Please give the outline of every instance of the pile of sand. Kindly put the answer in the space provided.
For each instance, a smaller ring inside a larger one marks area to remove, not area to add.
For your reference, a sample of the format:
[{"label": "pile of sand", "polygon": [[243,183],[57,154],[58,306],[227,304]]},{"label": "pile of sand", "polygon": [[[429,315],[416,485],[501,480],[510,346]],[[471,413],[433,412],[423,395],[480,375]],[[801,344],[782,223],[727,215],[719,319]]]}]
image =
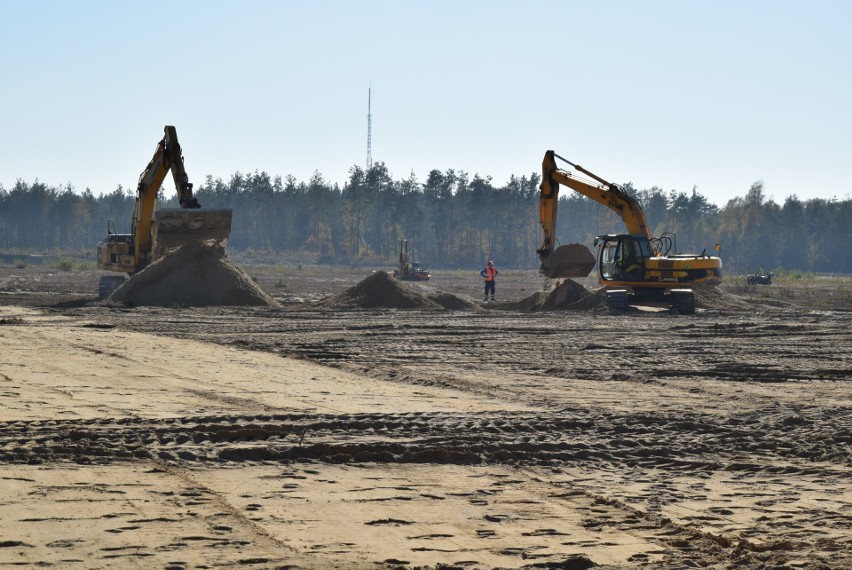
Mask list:
[{"label": "pile of sand", "polygon": [[442,307],[422,294],[409,288],[386,272],[377,270],[354,286],[328,298],[320,303],[321,306],[331,308],[359,308],[438,309]]},{"label": "pile of sand", "polygon": [[499,308],[529,312],[566,310],[591,310],[606,304],[606,299],[602,289],[595,291],[590,291],[577,282],[569,279],[565,279],[558,282],[554,288],[547,292],[539,291],[517,302],[504,305]]},{"label": "pile of sand", "polygon": [[521,311],[524,312],[535,311],[543,302],[547,295],[544,291],[538,291],[518,301],[499,304],[495,308],[500,309]]},{"label": "pile of sand", "polygon": [[119,286],[107,299],[107,303],[119,303],[132,306],[250,306],[276,305],[274,299],[265,292],[241,269],[235,265],[226,257],[223,249],[204,245],[199,243],[185,246],[171,251]]},{"label": "pile of sand", "polygon": [[376,271],[354,286],[321,302],[319,305],[326,308],[343,309],[363,308],[361,309],[386,308],[426,310],[431,309],[469,310],[474,308],[479,309],[475,304],[450,294],[438,292],[425,295],[407,286],[384,271]]},{"label": "pile of sand", "polygon": [[[607,307],[607,302],[604,287],[592,291],[588,290],[578,283],[569,279],[560,281],[552,290],[545,292],[537,292],[517,302],[503,305],[500,308],[529,312],[544,311],[569,310],[581,311],[586,310],[593,310],[602,306]],[[717,288],[696,288],[694,291],[696,307],[708,309],[727,310],[734,310],[747,309],[753,306],[747,300]]]},{"label": "pile of sand", "polygon": [[478,304],[472,301],[446,292],[436,291],[426,295],[428,299],[432,300],[446,309],[453,310],[462,310],[479,311],[484,310]]}]

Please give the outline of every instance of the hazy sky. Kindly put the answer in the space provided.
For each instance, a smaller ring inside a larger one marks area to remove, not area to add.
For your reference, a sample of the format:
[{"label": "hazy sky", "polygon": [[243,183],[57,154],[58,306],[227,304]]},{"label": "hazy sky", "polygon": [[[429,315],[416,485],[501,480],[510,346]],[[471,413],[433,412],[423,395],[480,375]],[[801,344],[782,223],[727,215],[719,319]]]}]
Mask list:
[{"label": "hazy sky", "polygon": [[646,0],[616,1],[321,1],[21,1],[0,0],[0,183],[9,191],[18,179],[102,193],[135,186],[167,124],[176,125],[190,177],[198,186],[207,174],[227,180],[236,172],[262,171],[307,181],[317,170],[326,180],[344,185],[352,167],[366,162],[368,87],[372,84],[373,161],[384,161],[395,180],[415,175],[422,183],[431,169],[455,169],[492,177],[495,185],[537,171],[548,148],[614,182],[688,192],[694,188],[720,207],[762,179],[766,195],[780,202],[789,196],[845,199],[852,193],[852,1]]}]

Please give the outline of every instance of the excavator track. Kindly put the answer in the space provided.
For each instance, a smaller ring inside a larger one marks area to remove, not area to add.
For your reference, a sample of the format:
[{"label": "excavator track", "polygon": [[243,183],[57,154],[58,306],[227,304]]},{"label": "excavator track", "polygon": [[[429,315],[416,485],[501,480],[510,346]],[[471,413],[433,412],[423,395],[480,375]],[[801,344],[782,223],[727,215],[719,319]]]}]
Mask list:
[{"label": "excavator track", "polygon": [[694,292],[690,289],[672,289],[670,292],[669,297],[671,305],[678,313],[683,314],[691,315],[695,313],[695,303]]}]

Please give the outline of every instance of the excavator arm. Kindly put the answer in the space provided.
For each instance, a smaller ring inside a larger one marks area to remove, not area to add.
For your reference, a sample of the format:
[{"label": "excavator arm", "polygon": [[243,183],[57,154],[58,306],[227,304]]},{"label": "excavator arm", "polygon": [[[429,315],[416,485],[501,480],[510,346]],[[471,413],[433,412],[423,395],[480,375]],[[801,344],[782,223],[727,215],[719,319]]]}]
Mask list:
[{"label": "excavator arm", "polygon": [[[630,234],[643,235],[651,240],[651,234],[647,220],[638,202],[617,185],[610,183],[585,169],[559,156],[550,149],[545,155],[542,165],[542,178],[540,198],[540,215],[545,241],[541,247],[545,250],[548,243],[552,246],[555,232],[559,186],[563,185],[610,208],[620,216]],[[594,179],[599,184],[593,184],[575,176],[569,172],[558,168],[555,161],[556,157],[563,160],[580,172]]]},{"label": "excavator arm", "polygon": [[[558,198],[560,186],[565,186],[604,205],[619,214],[629,233],[643,235],[651,240],[651,235],[646,218],[638,202],[618,186],[607,181],[556,154],[553,150],[547,150],[542,163],[542,180],[540,188],[540,220],[543,231],[543,241],[537,252],[542,263],[540,271],[549,277],[583,277],[588,275],[594,265],[594,258],[585,246],[574,244],[555,248]],[[557,167],[556,158],[563,160],[580,172],[592,178],[596,183],[589,182]]]},{"label": "excavator arm", "polygon": [[154,232],[152,227],[159,189],[170,171],[171,171],[178,195],[181,208],[200,208],[198,201],[193,195],[192,190],[193,186],[189,181],[184,165],[182,153],[174,126],[166,125],[164,137],[158,143],[153,156],[146,167],[140,175],[137,187],[137,200],[133,220],[133,224],[135,240],[134,247],[137,259],[146,259],[150,254]]}]

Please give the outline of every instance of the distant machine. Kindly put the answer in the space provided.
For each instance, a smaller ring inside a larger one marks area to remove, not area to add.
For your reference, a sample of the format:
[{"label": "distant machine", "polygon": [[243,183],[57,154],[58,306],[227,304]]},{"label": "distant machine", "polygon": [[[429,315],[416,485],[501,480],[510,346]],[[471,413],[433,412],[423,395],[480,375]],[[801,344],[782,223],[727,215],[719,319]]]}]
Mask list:
[{"label": "distant machine", "polygon": [[750,285],[772,285],[773,272],[766,272],[762,267],[756,274],[747,274],[747,283]]},{"label": "distant machine", "polygon": [[400,244],[399,263],[398,269],[394,271],[394,277],[404,281],[428,281],[431,276],[428,270],[422,269],[419,262],[411,261],[408,250],[408,240],[401,240]]}]

